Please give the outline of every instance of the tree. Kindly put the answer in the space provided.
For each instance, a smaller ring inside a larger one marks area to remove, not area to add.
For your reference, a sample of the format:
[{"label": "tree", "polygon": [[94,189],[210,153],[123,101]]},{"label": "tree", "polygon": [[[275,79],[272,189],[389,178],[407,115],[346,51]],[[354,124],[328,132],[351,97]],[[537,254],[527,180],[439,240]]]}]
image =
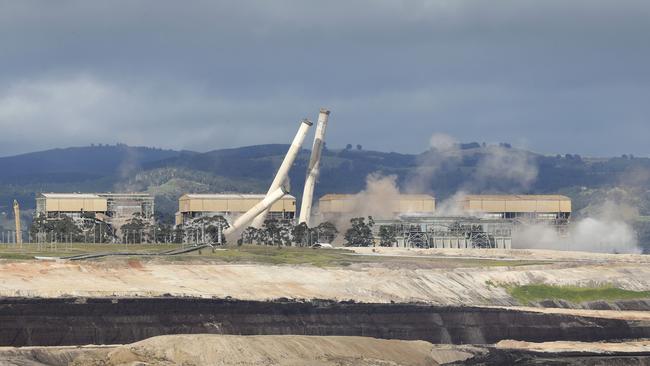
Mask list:
[{"label": "tree", "polygon": [[[204,216],[193,220],[184,226],[184,231],[189,238],[198,238],[199,241],[211,244],[226,244],[226,239],[224,233],[230,226],[226,219],[220,215],[215,215],[213,216]],[[221,240],[219,240],[219,233],[221,233]]]},{"label": "tree", "polygon": [[261,243],[260,239],[261,233],[259,233],[263,230],[248,226],[243,232],[242,231],[241,237],[238,242],[244,244],[255,244],[260,245]]},{"label": "tree", "polygon": [[396,231],[394,226],[382,225],[379,231],[380,242],[380,246],[385,247],[391,247],[397,244],[396,235]]},{"label": "tree", "polygon": [[144,219],[140,212],[135,212],[132,216],[120,229],[124,243],[147,243],[152,241],[151,224],[149,220]]},{"label": "tree", "polygon": [[360,151],[362,150],[362,145],[358,144],[357,143],[356,148],[359,152]]},{"label": "tree", "polygon": [[273,245],[279,241],[280,233],[280,227],[277,219],[268,219],[264,221],[263,228],[265,232],[264,243],[267,245]]},{"label": "tree", "polygon": [[266,219],[263,226],[264,234],[264,241],[267,245],[290,246],[292,238],[292,230],[293,228],[290,222],[287,220]]},{"label": "tree", "polygon": [[347,242],[347,246],[364,246],[362,247],[372,246],[374,243],[372,232],[372,228],[374,225],[374,221],[371,216],[368,216],[368,220],[367,224],[363,217],[352,218],[350,221],[351,225],[351,228],[347,230],[344,236]]},{"label": "tree", "polygon": [[31,236],[38,241],[45,242],[64,242],[68,241],[73,242],[80,242],[84,240],[83,232],[71,217],[63,214],[55,218],[49,218],[42,214],[39,214],[33,221],[30,230]]},{"label": "tree", "polygon": [[332,243],[339,233],[339,232],[335,225],[328,221],[326,221],[321,223],[314,229],[316,233],[316,237],[319,242]]},{"label": "tree", "polygon": [[292,232],[292,238],[294,243],[298,246],[302,247],[311,245],[312,243],[310,242],[312,231],[307,225],[307,224],[303,222],[293,227]]},{"label": "tree", "polygon": [[347,144],[345,150],[351,150],[353,146],[351,145],[353,144]]}]

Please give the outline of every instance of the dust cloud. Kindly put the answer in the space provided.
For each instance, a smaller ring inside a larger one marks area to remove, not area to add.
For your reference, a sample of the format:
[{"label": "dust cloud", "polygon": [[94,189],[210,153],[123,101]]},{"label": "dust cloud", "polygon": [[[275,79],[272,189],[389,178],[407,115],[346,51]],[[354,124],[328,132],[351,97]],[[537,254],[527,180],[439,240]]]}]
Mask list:
[{"label": "dust cloud", "polygon": [[[566,231],[560,232],[555,228],[545,224],[531,225],[521,225],[513,234],[513,247],[615,253],[640,253],[637,236],[630,223],[639,214],[633,206],[612,201],[607,201],[598,205],[587,207],[570,225]],[[534,155],[526,151],[499,144],[500,145],[482,145],[475,170],[461,185],[457,192],[445,199],[437,201],[434,216],[466,216],[467,212],[462,209],[460,203],[467,194],[494,193],[523,193],[530,189],[538,178],[539,170]],[[384,176],[378,173],[367,176],[365,189],[353,197],[352,210],[338,218],[335,223],[342,231],[349,228],[349,218],[372,216],[379,219],[394,219],[395,204],[401,192],[395,176]],[[428,151],[420,156],[414,174],[408,178],[404,184],[404,193],[419,194],[435,194],[435,189],[432,185],[433,176],[448,164],[458,164],[463,158],[465,152],[458,141],[450,135],[436,133],[431,136]],[[502,182],[498,189],[490,186],[490,182]]]},{"label": "dust cloud", "polygon": [[637,236],[631,225],[626,220],[634,209],[627,205],[623,205],[608,201],[601,206],[598,213],[578,219],[571,223],[566,233],[560,233],[554,228],[548,225],[539,224],[539,225],[522,226],[513,233],[513,247],[529,249],[546,249],[611,253],[641,253],[638,243]]}]

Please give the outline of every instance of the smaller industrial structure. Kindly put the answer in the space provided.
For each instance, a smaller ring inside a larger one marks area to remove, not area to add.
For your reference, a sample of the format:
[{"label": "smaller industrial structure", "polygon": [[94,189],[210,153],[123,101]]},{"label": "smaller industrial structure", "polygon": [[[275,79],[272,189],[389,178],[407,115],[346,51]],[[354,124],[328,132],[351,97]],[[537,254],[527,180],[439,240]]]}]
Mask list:
[{"label": "smaller industrial structure", "polygon": [[456,248],[460,249],[477,248],[511,249],[513,225],[511,221],[500,219],[490,219],[471,217],[457,217],[415,216],[403,215],[394,220],[376,220],[373,229],[376,244],[382,241],[381,235],[382,227],[393,233],[395,241],[391,245],[396,247],[419,248]]},{"label": "smaller industrial structure", "polygon": [[43,215],[48,219],[57,219],[64,215],[70,217],[74,220],[79,220],[90,213],[96,219],[112,226],[116,231],[136,214],[145,220],[150,220],[153,224],[154,214],[154,197],[146,193],[40,193],[36,199],[36,215]]},{"label": "smaller industrial structure", "polygon": [[[179,199],[179,210],[176,214],[175,221],[176,225],[184,225],[198,218],[208,216],[223,216],[231,224],[239,217],[253,208],[267,196],[263,194],[184,194]],[[296,210],[296,200],[294,196],[286,194],[271,205],[267,215],[267,219],[291,220],[295,218]]]},{"label": "smaller industrial structure", "polygon": [[556,225],[564,225],[568,223],[571,215],[571,198],[560,195],[467,195],[462,198],[459,203],[461,208],[469,215],[485,218],[514,220],[517,223],[546,223]]},{"label": "smaller industrial structure", "polygon": [[[426,215],[434,215],[436,201],[433,196],[422,194],[402,194],[397,198],[389,199],[385,202],[387,213],[395,217],[403,214]],[[337,218],[343,215],[351,213],[358,209],[359,202],[358,195],[350,194],[326,194],[320,198],[319,203],[318,213],[323,220],[329,220]]]},{"label": "smaller industrial structure", "polygon": [[106,215],[108,208],[108,203],[106,197],[101,197],[97,194],[83,193],[40,193],[36,199],[36,215],[43,215],[47,218],[57,218],[65,215],[74,219],[81,218],[84,213],[90,213]]}]

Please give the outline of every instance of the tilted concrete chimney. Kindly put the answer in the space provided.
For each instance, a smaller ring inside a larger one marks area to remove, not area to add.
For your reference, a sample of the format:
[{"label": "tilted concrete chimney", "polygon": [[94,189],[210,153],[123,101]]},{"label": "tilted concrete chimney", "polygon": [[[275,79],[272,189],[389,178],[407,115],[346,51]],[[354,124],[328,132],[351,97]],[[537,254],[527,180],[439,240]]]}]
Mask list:
[{"label": "tilted concrete chimney", "polygon": [[[309,129],[313,124],[307,119],[302,120],[298,131],[272,183],[267,193],[267,196],[276,190],[284,184],[288,177],[288,173],[300,151]],[[269,210],[265,210],[257,216],[253,221],[252,226],[256,228],[261,228],[263,225]]]},{"label": "tilted concrete chimney", "polygon": [[302,199],[300,212],[299,223],[306,223],[309,228],[310,222],[314,190],[320,171],[320,163],[325,134],[329,117],[330,111],[321,107],[318,119],[317,127],[306,178]]}]

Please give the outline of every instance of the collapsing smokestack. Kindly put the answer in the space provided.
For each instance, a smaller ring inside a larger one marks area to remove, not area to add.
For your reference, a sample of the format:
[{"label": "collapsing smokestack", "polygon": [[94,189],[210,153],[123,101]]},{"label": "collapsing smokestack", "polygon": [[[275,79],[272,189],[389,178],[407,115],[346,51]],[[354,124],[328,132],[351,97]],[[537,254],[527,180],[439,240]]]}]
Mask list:
[{"label": "collapsing smokestack", "polygon": [[248,211],[235,220],[231,227],[224,231],[224,236],[228,237],[243,228],[246,228],[249,223],[257,216],[264,211],[268,210],[270,207],[289,193],[289,188],[285,186],[281,186],[266,196],[263,200],[258,203]]},{"label": "collapsing smokestack", "polygon": [[[289,171],[293,164],[302,146],[309,129],[313,124],[307,119],[302,119],[299,129],[271,185],[267,193],[267,196],[282,186],[287,179]],[[258,228],[262,227],[268,213],[268,208],[258,215],[254,220],[251,226]]]},{"label": "collapsing smokestack", "polygon": [[321,107],[318,119],[317,127],[309,164],[303,193],[299,219],[299,223],[306,223],[309,228],[310,221],[314,188],[320,172],[320,163],[326,128],[330,111]]}]

